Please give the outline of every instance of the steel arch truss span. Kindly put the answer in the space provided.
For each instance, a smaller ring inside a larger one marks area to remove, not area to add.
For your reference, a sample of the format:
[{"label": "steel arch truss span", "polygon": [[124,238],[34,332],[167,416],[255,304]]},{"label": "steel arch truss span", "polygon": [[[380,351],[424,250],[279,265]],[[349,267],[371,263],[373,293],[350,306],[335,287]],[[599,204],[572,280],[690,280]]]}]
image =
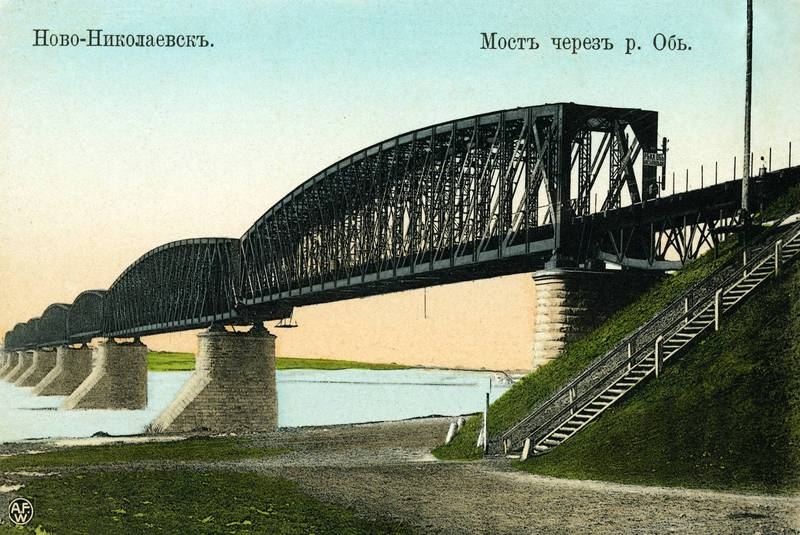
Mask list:
[{"label": "steel arch truss span", "polygon": [[4,339],[4,349],[6,350],[13,351],[18,350],[23,348],[22,334],[23,324],[19,323],[10,331],[6,332]]},{"label": "steel arch truss span", "polygon": [[67,336],[70,343],[87,343],[93,338],[98,337],[102,335],[103,322],[103,298],[105,294],[105,290],[87,290],[78,295],[69,309],[67,316]]},{"label": "steel arch truss span", "polygon": [[201,238],[174,242],[160,246],[141,257],[123,272],[106,293],[103,299],[103,335],[111,337],[130,337],[204,327],[216,322],[234,322],[238,316],[236,312],[235,285],[239,271],[239,240],[224,238]]},{"label": "steel arch truss span", "polygon": [[38,334],[37,345],[42,346],[54,347],[68,343],[67,321],[70,305],[58,303],[48,306],[41,316],[38,325]]},{"label": "steel arch truss span", "polygon": [[6,341],[6,348],[17,350],[32,349],[36,348],[39,344],[40,335],[38,327],[40,318],[33,318],[24,323],[17,324],[10,334],[14,344],[10,344]]},{"label": "steel arch truss span", "polygon": [[[240,293],[243,304],[260,310],[262,317],[274,314],[264,308],[277,302],[303,304],[533,269],[566,250],[562,245],[572,215],[590,213],[589,199],[599,187],[600,168],[608,171],[608,182],[603,184],[604,208],[618,207],[625,188],[632,203],[642,200],[633,165],[642,149],[655,150],[658,114],[650,111],[557,104],[497,112],[436,125],[393,138],[356,153],[314,176],[277,203],[242,236],[243,266]],[[641,174],[642,188],[654,195],[655,169],[646,167]],[[577,181],[576,199],[571,199],[572,182]],[[600,137],[600,144],[592,151],[592,137]]]}]

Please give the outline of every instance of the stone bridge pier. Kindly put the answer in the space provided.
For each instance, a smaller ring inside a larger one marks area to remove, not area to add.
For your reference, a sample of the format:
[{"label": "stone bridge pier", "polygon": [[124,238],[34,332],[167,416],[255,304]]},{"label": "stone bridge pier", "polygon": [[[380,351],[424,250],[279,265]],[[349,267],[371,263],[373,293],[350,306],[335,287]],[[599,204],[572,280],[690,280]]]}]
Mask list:
[{"label": "stone bridge pier", "polygon": [[52,349],[36,349],[32,351],[32,358],[31,365],[19,376],[15,382],[15,386],[26,387],[34,387],[56,366],[56,351]]},{"label": "stone bridge pier", "polygon": [[10,383],[15,384],[17,380],[23,373],[29,369],[33,361],[33,351],[17,351],[18,357],[17,364],[13,369],[9,371],[4,379]]},{"label": "stone bridge pier", "polygon": [[268,431],[277,429],[277,399],[275,369],[275,337],[260,324],[256,324],[249,332],[230,332],[221,327],[213,327],[198,335],[198,348],[195,371],[171,405],[156,418],[149,427],[152,432],[226,431],[247,432]]},{"label": "stone bridge pier", "polygon": [[0,364],[0,379],[3,379],[5,376],[17,363],[16,352],[8,351],[3,351],[3,357],[2,364]]},{"label": "stone bridge pier", "polygon": [[564,350],[567,344],[581,338],[600,325],[615,312],[628,304],[659,278],[659,274],[626,270],[590,270],[555,268],[533,272],[536,294],[536,316],[533,352],[533,369],[537,368],[558,357]]},{"label": "stone bridge pier", "polygon": [[19,356],[19,352],[15,351],[9,351],[7,361],[2,370],[0,370],[0,377],[4,380],[8,381],[12,371],[18,366],[20,357]]},{"label": "stone bridge pier", "polygon": [[59,346],[56,351],[56,360],[55,365],[52,369],[31,391],[36,395],[45,396],[56,395],[67,396],[71,394],[88,378],[92,370],[92,349],[84,344],[78,348],[67,346]]},{"label": "stone bridge pier", "polygon": [[99,343],[92,353],[92,369],[89,375],[61,405],[60,409],[144,409],[147,405],[147,347],[138,340],[128,343],[120,343],[110,339]]}]

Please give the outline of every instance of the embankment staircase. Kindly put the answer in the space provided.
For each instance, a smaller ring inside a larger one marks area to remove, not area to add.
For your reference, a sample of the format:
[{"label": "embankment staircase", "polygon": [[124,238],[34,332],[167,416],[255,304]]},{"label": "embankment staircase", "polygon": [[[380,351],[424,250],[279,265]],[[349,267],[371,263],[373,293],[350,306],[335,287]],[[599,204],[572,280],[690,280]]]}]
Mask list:
[{"label": "embankment staircase", "polygon": [[488,442],[489,453],[508,455],[518,453],[523,458],[548,452],[579,431],[638,385],[650,377],[658,377],[666,363],[693,343],[719,328],[721,321],[750,296],[767,280],[779,274],[786,264],[800,256],[800,222],[779,221],[767,232],[690,289],[592,363],[514,426]]}]

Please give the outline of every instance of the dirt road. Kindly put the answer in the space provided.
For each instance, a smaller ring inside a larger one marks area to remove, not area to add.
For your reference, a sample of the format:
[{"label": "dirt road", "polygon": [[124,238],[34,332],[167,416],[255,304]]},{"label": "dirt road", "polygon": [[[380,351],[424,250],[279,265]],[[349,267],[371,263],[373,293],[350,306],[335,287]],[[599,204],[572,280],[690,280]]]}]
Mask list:
[{"label": "dirt road", "polygon": [[[429,452],[446,433],[449,420],[440,418],[365,425],[279,431],[259,436],[257,442],[265,446],[290,448],[291,452],[273,457],[221,463],[185,463],[186,468],[222,468],[256,472],[286,478],[296,482],[307,493],[323,500],[352,507],[367,518],[390,517],[401,521],[423,533],[590,533],[594,534],[647,533],[773,534],[800,533],[800,497],[748,495],[707,491],[625,485],[588,481],[564,480],[537,476],[513,470],[505,460],[470,462],[438,462]],[[146,463],[149,468],[157,469],[160,463]],[[132,468],[126,464],[113,469]]]}]

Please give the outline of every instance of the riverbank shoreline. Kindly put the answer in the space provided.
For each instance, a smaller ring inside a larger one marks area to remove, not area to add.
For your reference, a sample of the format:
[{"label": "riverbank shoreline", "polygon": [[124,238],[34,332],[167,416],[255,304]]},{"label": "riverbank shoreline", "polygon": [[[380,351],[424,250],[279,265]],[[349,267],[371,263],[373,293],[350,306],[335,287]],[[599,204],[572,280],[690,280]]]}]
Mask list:
[{"label": "riverbank shoreline", "polygon": [[[446,371],[481,372],[498,374],[503,377],[502,382],[514,382],[532,370],[509,370],[480,368],[410,365],[394,363],[379,363],[329,358],[295,357],[280,356],[276,358],[276,369],[281,370],[299,369],[316,370],[336,370],[353,369],[376,370],[404,370],[408,369]],[[150,351],[148,355],[148,371],[194,371],[194,353],[181,352]]]}]

